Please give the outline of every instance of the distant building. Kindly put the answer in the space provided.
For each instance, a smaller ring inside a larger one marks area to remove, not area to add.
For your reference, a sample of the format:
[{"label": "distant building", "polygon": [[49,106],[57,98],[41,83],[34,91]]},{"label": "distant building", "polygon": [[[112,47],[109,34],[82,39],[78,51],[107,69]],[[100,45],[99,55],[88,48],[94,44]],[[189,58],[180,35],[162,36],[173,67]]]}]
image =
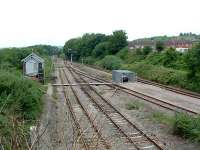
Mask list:
[{"label": "distant building", "polygon": [[[164,42],[164,46],[168,48],[170,48],[170,47],[175,49],[177,50],[175,51],[184,52],[191,48],[194,42],[188,40],[180,39],[173,39],[165,41]],[[129,49],[136,49],[140,48],[141,49],[147,46],[152,48],[153,50],[156,49],[156,42],[155,40],[147,39],[138,39],[140,40],[136,40],[129,42],[129,46],[128,44]]]},{"label": "distant building", "polygon": [[165,46],[167,47],[171,47],[175,49],[177,50],[175,51],[181,52],[185,52],[192,47],[193,43],[190,41],[177,39],[177,41],[175,38],[174,40],[170,40],[165,42]]},{"label": "distant building", "polygon": [[176,47],[176,51],[183,53],[188,51],[189,48],[178,47],[177,49]]},{"label": "distant building", "polygon": [[44,71],[43,73],[44,65],[44,59],[43,59],[34,53],[32,52],[31,54],[26,57],[27,58],[22,59],[23,65],[23,74],[26,76],[33,77],[31,78],[36,78],[40,80],[43,80]]},{"label": "distant building", "polygon": [[152,40],[136,40],[129,42],[128,46],[129,48],[130,49],[136,49],[141,48],[139,49],[146,47],[147,46],[153,48],[151,49],[155,49],[156,42]]}]

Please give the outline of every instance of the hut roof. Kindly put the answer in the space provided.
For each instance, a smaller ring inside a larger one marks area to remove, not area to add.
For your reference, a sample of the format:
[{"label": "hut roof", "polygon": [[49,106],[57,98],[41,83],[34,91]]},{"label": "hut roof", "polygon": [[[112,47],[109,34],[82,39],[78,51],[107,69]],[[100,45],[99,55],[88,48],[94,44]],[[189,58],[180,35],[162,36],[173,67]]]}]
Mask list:
[{"label": "hut roof", "polygon": [[33,52],[30,54],[25,58],[20,61],[25,62],[26,62],[31,59],[34,59],[39,62],[43,63],[44,61],[45,60],[34,53]]}]

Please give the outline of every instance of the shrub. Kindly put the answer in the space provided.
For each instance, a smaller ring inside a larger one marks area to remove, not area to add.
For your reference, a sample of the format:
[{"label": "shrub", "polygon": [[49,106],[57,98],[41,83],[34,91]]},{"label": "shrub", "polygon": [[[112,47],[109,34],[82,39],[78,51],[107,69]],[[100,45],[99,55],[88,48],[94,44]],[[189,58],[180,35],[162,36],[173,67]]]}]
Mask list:
[{"label": "shrub", "polygon": [[187,73],[183,71],[180,71],[163,67],[161,66],[157,66],[149,64],[147,64],[144,62],[140,62],[136,63],[127,65],[123,65],[122,68],[123,69],[127,69],[131,70],[135,72],[141,77],[158,82],[165,84],[168,84],[182,87],[186,87],[187,85]]},{"label": "shrub", "polygon": [[90,56],[89,56],[85,58],[83,63],[90,64],[94,64],[96,60],[94,60],[96,59]]},{"label": "shrub", "polygon": [[104,58],[101,62],[101,66],[105,68],[106,69],[112,70],[115,69],[119,69],[121,67],[122,61],[121,59],[113,55],[108,55],[105,57]]},{"label": "shrub", "polygon": [[143,54],[146,55],[147,55],[152,52],[152,48],[149,46],[145,46],[143,49]]},{"label": "shrub", "polygon": [[41,107],[42,103],[41,99],[42,93],[40,89],[39,90],[39,85],[33,81],[20,77],[13,75],[8,72],[0,71],[0,106],[4,106],[3,111],[10,113],[17,114],[20,118],[29,119],[36,119],[36,118],[41,110],[42,106]]},{"label": "shrub", "polygon": [[176,114],[174,125],[174,134],[180,135],[181,136],[185,138],[191,139],[191,140],[200,142],[200,117],[197,118],[189,116],[190,115],[184,114]]},{"label": "shrub", "polygon": [[123,60],[125,60],[127,57],[129,53],[129,51],[128,47],[126,47],[122,49],[117,53],[117,56]]},{"label": "shrub", "polygon": [[172,126],[174,123],[174,117],[167,115],[165,115],[167,114],[162,112],[156,111],[154,112],[151,114],[150,113],[150,118],[154,121],[164,124]]},{"label": "shrub", "polygon": [[188,80],[187,76],[187,72],[185,71],[172,69],[161,66],[147,64],[144,62],[136,62],[138,63],[130,64],[123,64],[121,67],[121,69],[126,69],[131,70],[137,73],[138,75],[139,76],[143,78],[157,82],[168,85],[172,85],[178,87],[188,89],[193,91],[200,92],[200,73],[198,76],[199,78],[194,81],[192,81]]},{"label": "shrub", "polygon": [[108,48],[108,44],[110,43],[106,42],[103,42],[98,44],[97,44],[94,49],[92,53],[93,56],[97,58],[103,58],[108,52],[107,53]]}]

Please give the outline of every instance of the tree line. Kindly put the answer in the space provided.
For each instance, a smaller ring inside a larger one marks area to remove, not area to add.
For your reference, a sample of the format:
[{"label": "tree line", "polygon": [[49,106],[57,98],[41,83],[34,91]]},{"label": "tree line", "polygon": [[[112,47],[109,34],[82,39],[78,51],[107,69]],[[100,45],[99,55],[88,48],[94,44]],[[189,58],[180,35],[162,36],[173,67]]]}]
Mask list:
[{"label": "tree line", "polygon": [[107,55],[112,55],[116,54],[120,50],[128,44],[127,39],[126,32],[122,30],[117,30],[119,31],[114,31],[111,35],[99,34],[93,34],[95,33],[89,34],[87,33],[85,34],[81,37],[71,39],[66,42],[63,49],[66,56],[69,57],[70,54],[74,54],[74,58],[77,60],[78,60],[83,57],[93,56],[95,58],[102,58]]}]

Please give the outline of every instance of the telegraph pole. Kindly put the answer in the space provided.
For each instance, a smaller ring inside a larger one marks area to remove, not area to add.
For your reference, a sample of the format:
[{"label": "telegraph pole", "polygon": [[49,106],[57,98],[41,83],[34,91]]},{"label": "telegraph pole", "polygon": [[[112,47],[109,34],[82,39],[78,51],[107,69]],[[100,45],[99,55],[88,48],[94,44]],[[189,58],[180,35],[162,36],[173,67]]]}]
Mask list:
[{"label": "telegraph pole", "polygon": [[73,61],[73,54],[71,52],[71,65]]}]

